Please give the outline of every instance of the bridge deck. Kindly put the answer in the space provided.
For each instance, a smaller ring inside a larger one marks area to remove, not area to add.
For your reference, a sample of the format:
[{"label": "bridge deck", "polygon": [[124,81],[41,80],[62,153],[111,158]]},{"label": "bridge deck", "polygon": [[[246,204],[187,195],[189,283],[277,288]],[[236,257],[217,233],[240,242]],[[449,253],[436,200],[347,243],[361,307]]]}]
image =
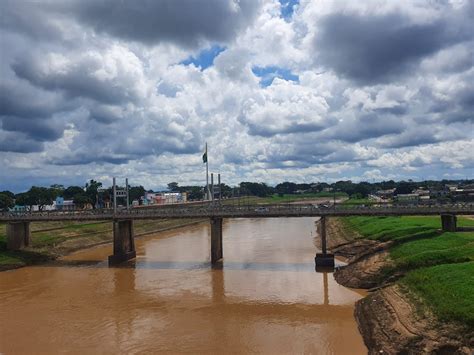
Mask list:
[{"label": "bridge deck", "polygon": [[133,219],[138,220],[152,219],[195,218],[195,219],[216,217],[227,218],[264,218],[287,217],[324,217],[367,216],[401,216],[454,214],[455,215],[474,215],[474,204],[454,205],[408,206],[355,206],[338,205],[324,208],[313,205],[280,205],[264,206],[260,205],[238,206],[227,205],[219,206],[183,206],[178,208],[136,209],[114,213],[110,210],[68,211],[55,211],[24,213],[0,213],[0,222],[31,221],[84,221]]}]

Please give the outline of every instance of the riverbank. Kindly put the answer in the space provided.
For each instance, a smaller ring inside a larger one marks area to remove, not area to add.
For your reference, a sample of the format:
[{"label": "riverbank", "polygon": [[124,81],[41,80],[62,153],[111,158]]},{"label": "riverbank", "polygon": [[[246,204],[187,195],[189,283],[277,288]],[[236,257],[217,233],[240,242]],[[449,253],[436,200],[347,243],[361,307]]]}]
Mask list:
[{"label": "riverbank", "polygon": [[[113,237],[112,224],[101,222],[86,223],[68,222],[49,222],[47,223],[32,223],[31,228],[31,245],[27,248],[17,251],[8,251],[6,248],[6,238],[5,225],[0,225],[0,271],[5,271],[20,268],[25,266],[38,264],[51,261],[76,251],[106,244],[112,243]],[[170,219],[168,220],[146,221],[136,221],[134,225],[135,239],[152,234],[175,229],[204,222],[200,219]]]},{"label": "riverbank", "polygon": [[[340,268],[335,272],[335,278],[341,284],[348,287],[368,289],[372,291],[368,296],[356,303],[355,316],[370,354],[389,353],[447,353],[472,354],[474,347],[474,232],[441,233],[439,217],[388,217],[384,218],[352,217],[344,219],[330,218],[327,224],[328,241],[329,247],[336,255],[346,258],[348,265]],[[459,218],[460,227],[472,227],[473,220]]]}]

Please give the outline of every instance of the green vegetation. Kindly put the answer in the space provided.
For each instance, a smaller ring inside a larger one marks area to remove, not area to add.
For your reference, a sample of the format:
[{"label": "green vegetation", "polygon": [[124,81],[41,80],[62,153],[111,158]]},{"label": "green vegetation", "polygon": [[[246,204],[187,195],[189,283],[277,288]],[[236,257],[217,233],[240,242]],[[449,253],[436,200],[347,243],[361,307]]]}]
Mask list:
[{"label": "green vegetation", "polygon": [[433,309],[441,321],[455,321],[466,325],[474,329],[474,262],[471,262],[456,264],[448,264],[419,269],[408,273],[400,282],[421,297],[426,304]]},{"label": "green vegetation", "polygon": [[374,203],[374,202],[366,198],[352,198],[351,196],[351,198],[343,202],[343,205],[369,205]]},{"label": "green vegetation", "polygon": [[281,195],[277,194],[272,195],[272,196],[261,199],[262,202],[269,203],[282,203],[299,201],[310,200],[314,199],[321,198],[333,199],[334,197],[339,198],[346,198],[349,196],[343,192],[338,192],[334,193],[330,192],[319,192],[317,193],[291,194],[285,194]]},{"label": "green vegetation", "polygon": [[[386,276],[397,273],[405,274],[399,282],[420,297],[424,305],[429,307],[443,321],[452,321],[459,322],[470,327],[474,326],[474,232],[441,232],[440,216],[424,217],[350,217],[345,220],[347,224],[365,238],[382,241],[394,241],[389,251],[393,264],[385,269]],[[474,220],[460,217],[458,221],[458,226],[467,227],[474,227]]]}]

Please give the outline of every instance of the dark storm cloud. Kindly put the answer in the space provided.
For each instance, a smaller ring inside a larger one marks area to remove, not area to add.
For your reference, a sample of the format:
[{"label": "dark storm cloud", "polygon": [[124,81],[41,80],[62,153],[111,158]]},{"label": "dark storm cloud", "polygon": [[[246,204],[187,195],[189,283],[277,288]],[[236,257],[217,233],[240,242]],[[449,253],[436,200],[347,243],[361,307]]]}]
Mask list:
[{"label": "dark storm cloud", "polygon": [[240,29],[245,28],[254,18],[260,5],[260,1],[252,0],[212,0],[200,1],[178,0],[159,0],[124,1],[106,0],[99,1],[93,0],[74,1],[70,9],[73,15],[80,21],[94,28],[96,32],[104,33],[127,40],[131,40],[149,44],[156,44],[163,41],[172,42],[188,47],[194,47],[204,40],[220,42],[232,39]]},{"label": "dark storm cloud", "polygon": [[436,130],[429,127],[418,126],[417,128],[403,132],[402,134],[396,135],[392,135],[385,137],[381,139],[380,146],[384,148],[398,148],[418,146],[426,144],[431,144],[436,143],[442,141],[439,137],[435,135]]},{"label": "dark storm cloud", "polygon": [[0,82],[0,116],[15,116],[25,118],[30,118],[49,117],[55,112],[59,111],[64,105],[59,96],[49,93],[43,92],[29,88],[17,82],[9,81]]},{"label": "dark storm cloud", "polygon": [[78,165],[85,165],[93,163],[104,163],[117,164],[119,165],[128,163],[132,157],[108,156],[103,156],[95,154],[76,154],[78,155],[65,156],[60,158],[50,159],[48,163],[59,166]]},{"label": "dark storm cloud", "polygon": [[297,123],[289,124],[279,127],[273,127],[269,125],[257,124],[250,122],[242,122],[249,127],[248,133],[253,136],[270,137],[274,136],[278,134],[285,134],[300,133],[320,131],[328,125],[326,121],[325,124],[319,123]]},{"label": "dark storm cloud", "polygon": [[0,130],[0,152],[9,152],[26,153],[39,152],[43,151],[44,147],[44,143],[42,142],[30,139],[28,136],[22,133],[14,132],[8,132]]},{"label": "dark storm cloud", "polygon": [[52,3],[44,2],[4,0],[1,5],[0,28],[8,31],[25,35],[35,40],[58,40],[62,39],[62,32],[60,27],[55,23],[54,18],[58,15]]},{"label": "dark storm cloud", "polygon": [[[266,163],[267,168],[302,168],[310,166],[314,164],[329,163],[337,163],[347,161],[359,161],[360,159],[352,146],[348,145],[344,142],[337,140],[333,140],[322,142],[315,139],[316,135],[309,133],[303,136],[285,137],[286,144],[281,145],[286,148],[281,148],[277,151],[268,153]],[[295,144],[294,140],[299,138],[300,141]]]},{"label": "dark storm cloud", "polygon": [[334,139],[338,139],[347,142],[353,143],[368,139],[375,138],[390,134],[397,134],[403,132],[406,126],[400,118],[388,115],[379,115],[374,113],[372,114],[366,114],[351,120],[346,119],[342,121],[336,126],[330,128],[327,132],[323,132],[326,136]]},{"label": "dark storm cloud", "polygon": [[362,84],[370,84],[387,81],[407,72],[423,58],[435,53],[441,49],[468,39],[472,38],[473,34],[465,18],[460,16],[435,21],[431,23],[417,24],[410,23],[408,18],[399,14],[393,14],[370,16],[353,15],[338,13],[329,15],[322,19],[319,25],[320,30],[316,38],[315,45],[320,63],[332,69],[342,76],[356,81]]},{"label": "dark storm cloud", "polygon": [[118,107],[103,106],[99,105],[94,105],[90,110],[89,118],[103,124],[109,124],[119,120],[122,116],[120,112],[120,108]]},{"label": "dark storm cloud", "polygon": [[99,70],[104,64],[97,58],[88,58],[60,71],[47,70],[39,64],[44,59],[40,57],[33,58],[29,57],[19,59],[11,65],[13,72],[20,78],[27,80],[32,84],[47,90],[55,91],[60,90],[72,98],[77,97],[89,98],[98,101],[110,104],[118,104],[138,99],[138,95],[133,90],[133,88],[127,87],[128,82],[120,82],[114,78],[110,80],[99,80],[94,74],[95,70]]},{"label": "dark storm cloud", "polygon": [[18,117],[5,116],[1,118],[2,124],[2,129],[6,131],[26,133],[31,139],[38,141],[54,141],[62,137],[64,129],[64,124],[50,120],[30,119],[26,119]]}]

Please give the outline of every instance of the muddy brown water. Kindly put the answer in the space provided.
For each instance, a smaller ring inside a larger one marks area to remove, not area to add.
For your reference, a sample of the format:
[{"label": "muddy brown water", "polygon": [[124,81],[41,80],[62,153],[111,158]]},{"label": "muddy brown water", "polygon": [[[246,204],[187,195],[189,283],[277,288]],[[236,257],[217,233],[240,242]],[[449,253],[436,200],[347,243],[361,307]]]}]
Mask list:
[{"label": "muddy brown water", "polygon": [[72,354],[111,353],[258,353],[279,354],[302,353],[329,354],[362,354],[367,353],[353,316],[354,302],[363,296],[363,292],[338,285],[331,274],[314,272],[314,264],[316,231],[314,218],[228,220],[224,222],[224,262],[222,268],[210,268],[210,241],[208,224],[197,225],[136,240],[138,258],[121,268],[108,268],[106,260],[111,251],[110,245],[87,250],[65,257],[55,264],[31,267],[0,273],[0,354],[43,354],[66,353]]}]

